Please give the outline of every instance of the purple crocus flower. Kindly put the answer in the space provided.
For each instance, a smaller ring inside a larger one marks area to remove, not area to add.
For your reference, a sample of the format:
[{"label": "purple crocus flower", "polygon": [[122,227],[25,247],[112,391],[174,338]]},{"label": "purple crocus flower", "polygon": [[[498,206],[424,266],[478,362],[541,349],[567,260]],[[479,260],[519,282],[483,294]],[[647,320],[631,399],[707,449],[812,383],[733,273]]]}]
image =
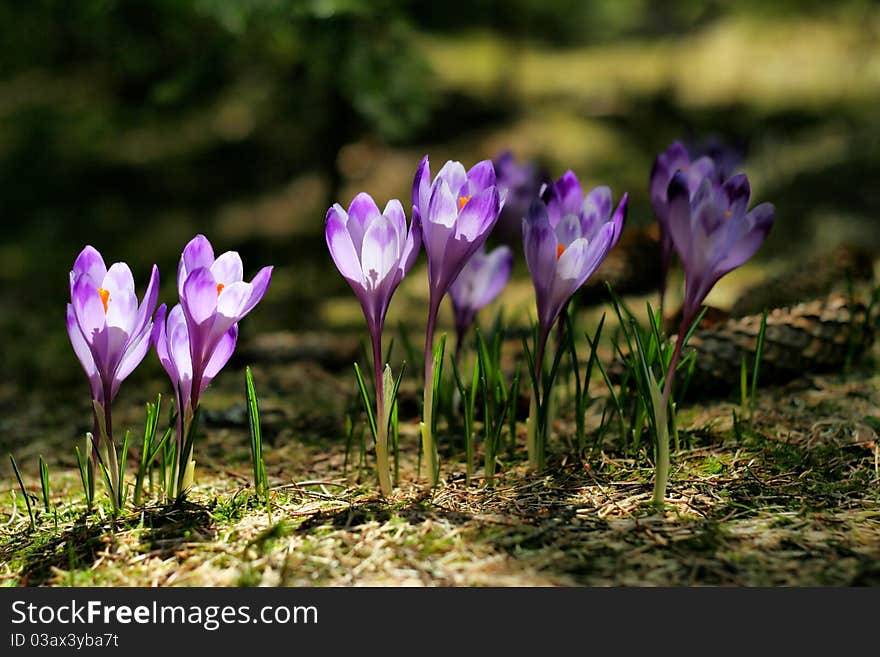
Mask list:
[{"label": "purple crocus flower", "polygon": [[624,194],[612,214],[612,198],[610,189],[604,186],[596,187],[585,196],[576,175],[569,170],[558,181],[546,187],[542,199],[533,202],[528,214],[523,221],[523,237],[526,261],[535,286],[539,323],[542,332],[549,332],[565,304],[579,287],[593,274],[619,239],[625,219],[628,195]]},{"label": "purple crocus flower", "polygon": [[773,224],[775,210],[771,203],[763,203],[747,212],[750,195],[750,187],[746,174],[738,174],[718,186],[705,178],[693,194],[690,190],[690,181],[685,173],[675,173],[668,187],[669,210],[668,223],[671,240],[682,262],[685,273],[685,302],[683,312],[683,325],[686,329],[696,317],[706,297],[719,279],[748,260],[764,241]]},{"label": "purple crocus flower", "polygon": [[75,353],[88,377],[92,394],[95,428],[93,435],[98,447],[102,439],[105,444],[113,492],[111,498],[116,505],[118,484],[112,429],[111,406],[122,382],[141,362],[149,349],[153,312],[157,302],[159,275],[157,267],[153,265],[149,282],[142,301],[138,305],[132,273],[127,264],[119,262],[107,268],[100,253],[91,246],[86,246],[76,259],[70,274],[71,303],[66,306],[67,330]]},{"label": "purple crocus flower", "polygon": [[510,244],[519,243],[521,235],[521,224],[533,200],[538,198],[543,185],[551,181],[549,177],[533,162],[518,163],[510,151],[505,151],[493,160],[496,176],[496,185],[501,190],[506,190],[505,200],[493,235]]},{"label": "purple crocus flower", "polygon": [[361,192],[353,200],[347,213],[339,203],[332,206],[326,214],[325,235],[330,254],[340,272],[352,288],[361,304],[371,336],[377,397],[377,434],[376,439],[378,475],[382,492],[387,497],[391,492],[387,455],[387,448],[381,344],[381,340],[386,314],[393,294],[414,263],[421,247],[421,234],[418,215],[415,211],[411,227],[407,229],[405,213],[401,202],[395,199],[388,202],[382,213],[370,195]]},{"label": "purple crocus flower", "polygon": [[[178,446],[182,445],[203,392],[233,354],[238,334],[237,323],[253,309],[267,291],[271,279],[272,267],[263,267],[250,282],[243,281],[243,266],[239,253],[228,251],[216,258],[210,242],[202,235],[198,235],[185,246],[178,268],[178,287],[180,302],[166,316],[166,305],[160,306],[152,333],[152,339],[161,362],[173,383],[178,404]],[[182,468],[192,466],[179,460],[176,480],[178,493],[184,488]],[[189,455],[178,454],[178,458],[188,459]]]},{"label": "purple crocus flower", "polygon": [[500,293],[508,281],[513,266],[513,252],[506,246],[500,246],[487,253],[484,247],[476,251],[450,287],[449,292],[455,318],[457,337],[456,354],[468,329],[474,321],[479,310],[493,301]]},{"label": "purple crocus flower", "polygon": [[148,286],[140,305],[137,300],[132,272],[126,263],[114,263],[108,270],[100,253],[91,246],[86,246],[77,258],[70,274],[71,303],[67,304],[67,329],[73,348],[89,379],[93,398],[109,413],[110,404],[115,397],[123,380],[137,367],[149,349],[153,313],[157,302],[159,275],[157,267],[153,266]]},{"label": "purple crocus flower", "polygon": [[428,156],[424,156],[417,170],[412,189],[414,214],[420,218],[424,245],[428,260],[429,302],[425,349],[425,388],[422,430],[424,452],[429,461],[434,484],[438,482],[439,473],[432,432],[433,412],[433,337],[438,309],[444,296],[467,262],[483,244],[496,223],[504,201],[496,185],[495,169],[490,160],[481,161],[467,171],[459,161],[447,161],[432,181]]},{"label": "purple crocus flower", "polygon": [[693,194],[704,178],[709,178],[720,183],[713,160],[707,156],[700,157],[692,162],[688,150],[677,140],[655,159],[650,176],[650,199],[660,230],[661,254],[661,278],[659,283],[661,312],[667,284],[668,274],[674,252],[669,226],[669,203],[667,192],[672,177],[679,172],[684,175],[689,193]]},{"label": "purple crocus flower", "polygon": [[[535,380],[540,386],[543,370],[543,361],[548,336],[562,309],[576,291],[598,268],[619,239],[625,219],[628,196],[624,194],[614,212],[610,188],[598,186],[585,196],[575,174],[569,171],[544,191],[543,198],[533,202],[523,223],[523,237],[525,257],[535,288],[539,327],[535,356]],[[529,455],[532,466],[539,470],[543,469],[544,451],[537,416],[540,390],[534,390],[529,422]]]},{"label": "purple crocus flower", "polygon": [[[747,212],[750,196],[750,187],[746,174],[737,174],[720,185],[705,177],[693,193],[690,188],[691,183],[686,173],[678,172],[673,175],[667,191],[668,205],[668,225],[671,241],[682,262],[685,274],[685,300],[678,335],[664,380],[661,410],[654,409],[665,423],[673,382],[688,330],[698,317],[703,302],[719,279],[748,260],[762,244],[773,225],[775,210],[771,203],[763,203]],[[669,455],[668,432],[664,426],[658,432],[658,439],[654,498],[655,504],[661,505],[665,497],[669,468]]]}]

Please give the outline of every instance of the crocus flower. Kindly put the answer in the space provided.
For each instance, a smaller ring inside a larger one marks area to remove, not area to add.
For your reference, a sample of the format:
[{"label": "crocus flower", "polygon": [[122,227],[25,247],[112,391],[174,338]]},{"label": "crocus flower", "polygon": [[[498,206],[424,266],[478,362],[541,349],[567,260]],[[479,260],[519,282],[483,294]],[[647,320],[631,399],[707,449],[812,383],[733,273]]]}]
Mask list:
[{"label": "crocus flower", "polygon": [[664,501],[669,469],[669,448],[665,420],[675,374],[688,330],[695,320],[706,297],[719,279],[748,260],[763,243],[773,224],[775,211],[771,203],[763,203],[747,212],[750,196],[750,187],[746,174],[738,174],[719,185],[705,177],[693,193],[686,173],[678,172],[673,175],[667,191],[668,205],[668,226],[671,240],[682,262],[685,274],[685,300],[680,327],[665,378],[659,415],[664,426],[658,432],[658,442],[654,498],[655,504],[661,505]]},{"label": "crocus flower", "polygon": [[384,495],[389,496],[391,489],[387,456],[387,426],[385,416],[381,340],[386,315],[393,293],[412,266],[420,250],[421,240],[418,213],[414,213],[412,224],[408,230],[403,205],[396,199],[389,201],[381,213],[371,196],[361,192],[353,200],[347,213],[339,203],[332,206],[326,214],[325,235],[329,251],[337,267],[354,291],[361,304],[371,336],[377,396],[377,464],[380,486]]},{"label": "crocus flower", "polygon": [[660,305],[662,310],[669,270],[674,252],[669,226],[669,203],[667,192],[672,177],[678,172],[683,174],[690,194],[694,193],[704,178],[709,178],[720,184],[713,160],[707,156],[700,157],[692,162],[688,150],[677,140],[655,159],[650,176],[650,199],[660,230],[661,254]]},{"label": "crocus flower", "polygon": [[704,179],[692,195],[687,174],[678,173],[673,176],[668,188],[669,209],[668,226],[672,243],[681,260],[685,273],[685,301],[682,319],[686,325],[695,319],[706,297],[719,279],[748,260],[764,241],[774,222],[774,205],[765,202],[747,212],[750,195],[750,187],[746,174],[737,174],[720,185],[713,184],[710,179]]},{"label": "crocus flower", "polygon": [[428,156],[424,156],[415,174],[412,194],[415,215],[420,218],[424,245],[428,260],[429,302],[425,352],[425,389],[422,430],[424,452],[429,461],[434,484],[438,479],[439,473],[432,432],[433,412],[433,337],[439,305],[453,282],[471,257],[484,243],[497,221],[503,202],[496,184],[495,168],[489,160],[481,161],[467,171],[459,161],[447,161],[432,181]]},{"label": "crocus flower", "polygon": [[519,243],[521,236],[521,224],[533,200],[538,198],[543,185],[551,180],[534,162],[519,163],[510,151],[505,151],[493,160],[496,177],[496,186],[501,190],[506,190],[505,200],[493,235],[510,244]]},{"label": "crocus flower", "polygon": [[[585,196],[576,175],[569,171],[544,191],[543,198],[533,202],[528,214],[523,221],[523,237],[525,257],[535,288],[539,327],[535,356],[535,381],[540,389],[547,338],[562,309],[574,293],[598,269],[610,250],[619,240],[626,214],[627,198],[625,193],[614,212],[610,188],[598,186]],[[537,412],[540,390],[534,390],[529,422],[529,458],[534,468],[543,469],[544,450],[541,436],[545,428],[539,430]]]},{"label": "crocus flower", "polygon": [[[159,278],[157,266],[153,266],[149,282],[142,301],[138,304],[132,272],[126,263],[117,262],[107,268],[100,253],[91,246],[86,246],[76,259],[70,274],[71,303],[67,305],[67,329],[74,350],[89,380],[95,416],[95,435],[105,443],[114,494],[118,483],[112,432],[111,406],[122,382],[141,362],[149,349],[153,313],[157,301]],[[116,494],[110,497],[116,502]]]},{"label": "crocus flower", "polygon": [[[173,383],[178,404],[178,445],[182,446],[192,418],[206,387],[230,358],[235,347],[238,333],[237,323],[253,309],[267,291],[271,279],[272,267],[263,267],[250,282],[243,281],[243,266],[239,253],[228,251],[216,258],[210,242],[202,235],[198,235],[185,246],[178,267],[178,289],[181,302],[166,314],[166,305],[160,306],[152,333],[152,339],[161,362]],[[183,490],[183,468],[191,469],[191,462],[178,461],[177,492]],[[178,459],[190,457],[178,453]]]},{"label": "crocus flower", "polygon": [[499,246],[489,253],[483,248],[476,251],[450,287],[449,292],[455,318],[457,337],[457,349],[460,348],[467,330],[474,321],[479,310],[493,301],[500,293],[508,281],[513,266],[513,252],[506,246]]},{"label": "crocus flower", "polygon": [[604,186],[596,187],[585,196],[575,174],[570,171],[544,190],[543,198],[533,202],[523,223],[523,238],[526,261],[534,283],[541,333],[549,332],[565,304],[579,287],[593,274],[619,239],[625,219],[628,195],[624,194],[614,211],[610,189]]}]

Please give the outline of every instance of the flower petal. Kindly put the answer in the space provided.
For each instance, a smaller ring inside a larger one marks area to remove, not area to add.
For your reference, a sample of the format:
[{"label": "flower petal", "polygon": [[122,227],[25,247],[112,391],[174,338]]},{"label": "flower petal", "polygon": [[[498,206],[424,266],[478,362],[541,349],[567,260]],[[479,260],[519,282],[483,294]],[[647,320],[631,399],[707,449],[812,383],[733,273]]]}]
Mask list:
[{"label": "flower petal", "polygon": [[115,397],[121,384],[143,360],[149,350],[151,342],[151,331],[152,325],[148,325],[145,329],[130,342],[120,360],[112,377],[111,390],[111,399]]},{"label": "flower petal", "polygon": [[458,202],[446,181],[438,175],[433,184],[431,190],[430,200],[428,206],[427,215],[423,214],[422,218],[425,223],[439,224],[448,227],[453,227],[456,220],[459,214]]},{"label": "flower petal", "polygon": [[151,275],[144,296],[138,309],[133,329],[133,334],[139,334],[149,321],[155,309],[158,300],[159,284],[159,272],[157,266],[154,264],[151,271]]},{"label": "flower petal", "polygon": [[217,311],[218,294],[216,281],[209,268],[202,267],[190,272],[185,282],[181,303],[185,313],[196,325],[201,325],[213,318]]},{"label": "flower petal", "polygon": [[525,259],[534,285],[539,306],[543,304],[555,275],[557,262],[557,237],[550,224],[546,206],[541,200],[534,200],[530,207],[529,212],[523,222],[523,242]]},{"label": "flower petal", "polygon": [[355,250],[355,246],[347,229],[344,212],[339,205],[335,205],[328,210],[325,227],[325,238],[332,258],[341,274],[352,283],[358,285],[364,285],[365,283],[361,267],[359,252]]},{"label": "flower petal", "polygon": [[352,242],[357,253],[361,253],[363,240],[364,235],[371,223],[381,215],[378,207],[372,197],[368,194],[361,192],[355,196],[349,207],[346,226]]},{"label": "flower petal", "polygon": [[686,177],[682,173],[678,173],[673,176],[668,187],[668,230],[674,246],[684,266],[686,271],[691,269],[690,265],[693,260],[693,241],[691,223],[691,207]]},{"label": "flower petal", "polygon": [[123,292],[127,292],[133,295],[135,290],[135,286],[133,276],[129,266],[125,263],[118,262],[113,264],[109,269],[100,283],[100,287],[108,291],[111,298],[115,295]]},{"label": "flower petal", "polygon": [[398,242],[398,235],[393,222],[384,216],[381,215],[371,223],[364,237],[361,259],[363,275],[372,289],[376,289],[398,263],[401,246]]},{"label": "flower petal", "polygon": [[186,245],[183,251],[182,258],[188,272],[192,272],[197,269],[202,268],[209,268],[213,264],[215,259],[212,245],[204,235],[198,234]]},{"label": "flower petal", "polygon": [[216,282],[225,286],[229,285],[235,282],[239,282],[243,280],[243,264],[240,255],[234,251],[227,251],[219,256],[210,266],[210,270]]},{"label": "flower petal", "polygon": [[398,247],[398,258],[403,250],[405,240],[407,235],[406,216],[402,205],[398,199],[392,199],[387,202],[385,209],[382,214],[390,221],[394,228],[397,237]]},{"label": "flower petal", "polygon": [[82,333],[76,318],[72,304],[67,304],[66,317],[67,330],[73,349],[85,372],[89,381],[91,387],[93,399],[104,402],[101,381],[95,362],[90,349]]},{"label": "flower petal", "polygon": [[75,279],[81,276],[86,276],[90,277],[96,287],[100,285],[107,273],[107,269],[100,253],[90,245],[86,245],[77,257],[74,263],[71,273],[71,288]]},{"label": "flower petal", "polygon": [[495,168],[491,160],[483,160],[474,165],[466,174],[467,180],[467,195],[474,195],[490,187],[495,186],[496,180]]},{"label": "flower petal", "polygon": [[467,181],[467,174],[461,162],[449,160],[445,163],[436,176],[434,183],[436,184],[437,180],[443,180],[446,184],[451,192],[456,197],[466,195],[467,189],[465,185]]},{"label": "flower petal", "polygon": [[727,218],[737,220],[745,215],[748,205],[750,197],[750,187],[748,179],[745,174],[737,174],[732,177],[723,183],[721,187],[722,197],[726,202],[727,207],[722,208],[730,213]]},{"label": "flower petal", "polygon": [[199,394],[203,393],[207,386],[217,375],[230,359],[235,349],[238,336],[238,324],[233,324],[220,340],[206,365],[202,381],[201,389]]},{"label": "flower petal", "polygon": [[249,313],[262,299],[266,293],[270,284],[273,271],[273,266],[266,266],[261,269],[254,277],[251,281],[251,295],[244,309],[243,315]]},{"label": "flower petal", "polygon": [[430,199],[431,185],[430,167],[428,155],[425,155],[420,162],[415,174],[413,182],[412,195],[412,203],[419,211],[423,215],[427,212]]},{"label": "flower petal", "polygon": [[455,226],[455,233],[456,239],[464,238],[468,241],[482,243],[497,221],[500,208],[497,188],[491,187],[476,194],[463,206]]},{"label": "flower petal", "polygon": [[97,288],[90,277],[84,276],[77,279],[74,285],[72,296],[72,305],[77,322],[84,338],[94,352],[99,343],[99,336],[102,336],[106,325],[106,316],[103,304]]},{"label": "flower petal", "polygon": [[242,281],[238,281],[227,286],[217,295],[216,308],[217,315],[225,318],[229,318],[234,322],[238,321],[243,317],[247,304],[252,296],[252,284]]}]

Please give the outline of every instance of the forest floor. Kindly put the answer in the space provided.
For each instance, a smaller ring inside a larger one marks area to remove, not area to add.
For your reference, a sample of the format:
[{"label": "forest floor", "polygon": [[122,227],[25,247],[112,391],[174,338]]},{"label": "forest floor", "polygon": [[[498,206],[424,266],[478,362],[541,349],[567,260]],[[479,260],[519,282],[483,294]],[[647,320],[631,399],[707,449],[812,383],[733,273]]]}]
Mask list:
[{"label": "forest floor", "polygon": [[[183,503],[169,505],[154,501],[112,519],[105,496],[91,515],[85,511],[70,438],[60,435],[55,446],[37,440],[16,450],[29,491],[40,497],[35,453],[47,451],[53,488],[50,513],[35,498],[36,528],[31,530],[21,496],[9,485],[0,498],[0,581],[5,585],[470,585],[493,586],[572,585],[880,585],[880,484],[877,467],[877,433],[880,428],[880,379],[867,360],[845,375],[808,376],[785,385],[759,387],[751,422],[739,404],[724,399],[686,403],[678,415],[680,447],[674,455],[666,508],[659,512],[651,503],[653,470],[650,449],[634,447],[612,428],[594,442],[608,396],[599,380],[587,416],[588,442],[581,455],[569,446],[575,432],[569,395],[561,387],[547,471],[536,475],[527,469],[521,417],[513,445],[506,433],[494,487],[484,486],[479,444],[470,485],[466,481],[460,430],[440,430],[442,481],[434,491],[417,474],[419,393],[415,374],[402,387],[399,480],[390,500],[378,496],[371,450],[346,442],[346,417],[362,426],[350,364],[358,355],[358,336],[275,332],[243,346],[241,358],[250,360],[260,396],[270,494],[268,508],[252,492],[242,370],[225,370],[205,398],[205,426],[196,448],[196,484]],[[52,414],[86,410],[36,399],[6,420],[7,428],[46,420]],[[123,426],[138,427],[143,409],[122,402],[116,410]],[[137,438],[129,460],[139,459]]]}]

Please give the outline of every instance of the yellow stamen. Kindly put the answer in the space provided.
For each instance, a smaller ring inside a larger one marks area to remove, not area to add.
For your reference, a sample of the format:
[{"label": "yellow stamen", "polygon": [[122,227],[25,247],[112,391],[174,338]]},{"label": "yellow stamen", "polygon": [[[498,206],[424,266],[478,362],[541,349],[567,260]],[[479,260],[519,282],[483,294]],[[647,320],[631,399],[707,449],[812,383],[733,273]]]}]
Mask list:
[{"label": "yellow stamen", "polygon": [[732,214],[733,213],[729,210],[725,210],[724,213],[723,212],[725,218],[730,218]]},{"label": "yellow stamen", "polygon": [[559,259],[564,252],[566,247],[561,244],[557,244],[557,259]]},{"label": "yellow stamen", "polygon": [[223,283],[218,283],[217,286],[217,291],[218,297],[226,285],[223,284]]},{"label": "yellow stamen", "polygon": [[108,303],[110,299],[110,291],[103,288],[98,288],[97,292],[102,302],[105,314],[107,313],[108,309]]},{"label": "yellow stamen", "polygon": [[472,197],[473,196],[470,195],[466,196],[461,196],[458,200],[459,208],[460,212],[463,208]]}]

